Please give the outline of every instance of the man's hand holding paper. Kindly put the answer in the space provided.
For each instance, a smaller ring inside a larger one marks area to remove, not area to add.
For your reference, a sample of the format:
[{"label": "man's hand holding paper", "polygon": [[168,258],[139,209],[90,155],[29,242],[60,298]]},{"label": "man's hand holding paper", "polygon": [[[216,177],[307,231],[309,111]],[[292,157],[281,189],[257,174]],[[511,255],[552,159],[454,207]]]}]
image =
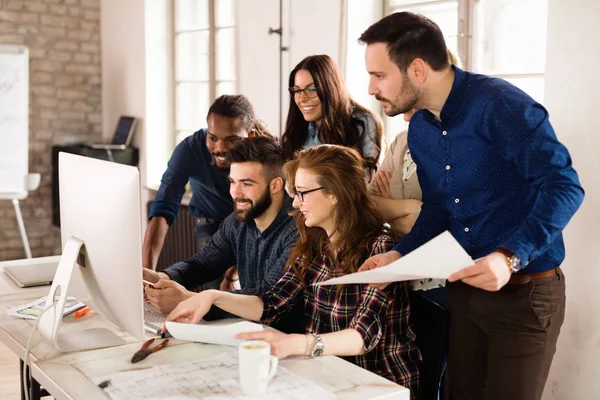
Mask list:
[{"label": "man's hand holding paper", "polygon": [[401,257],[400,253],[393,251],[370,258],[362,265],[358,272],[318,283],[315,285],[328,285],[341,284],[364,283],[379,284],[375,287],[385,287],[389,282],[400,281],[405,281],[424,278],[431,278],[446,279],[453,274],[465,268],[473,265],[474,261],[450,233],[446,231],[410,253]]},{"label": "man's hand holding paper", "polygon": [[474,264],[455,273],[448,277],[448,282],[454,282],[460,280],[469,285],[488,291],[498,291],[510,280],[511,272],[507,265],[506,256],[499,251],[495,251],[487,256],[477,259]]},{"label": "man's hand holding paper", "polygon": [[[364,262],[358,270],[358,272],[367,271],[375,269],[380,267],[385,266],[401,258],[401,254],[398,252],[393,250],[386,253],[379,254],[369,258]],[[375,284],[371,285],[379,289],[383,289],[392,282],[386,282],[385,283]]]}]

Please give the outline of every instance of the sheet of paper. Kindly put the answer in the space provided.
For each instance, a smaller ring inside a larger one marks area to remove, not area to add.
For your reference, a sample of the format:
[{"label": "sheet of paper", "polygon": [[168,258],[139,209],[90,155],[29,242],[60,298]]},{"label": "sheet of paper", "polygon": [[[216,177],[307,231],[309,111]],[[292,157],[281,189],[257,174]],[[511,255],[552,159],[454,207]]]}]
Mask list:
[{"label": "sheet of paper", "polygon": [[232,346],[236,346],[244,341],[234,337],[237,333],[253,331],[263,331],[263,325],[244,320],[236,319],[226,319],[217,321],[202,321],[197,324],[189,324],[173,322],[166,322],[166,328],[174,338],[182,340],[205,343]]},{"label": "sheet of paper", "polygon": [[446,231],[405,256],[383,267],[368,271],[359,272],[317,283],[312,285],[329,285],[363,283],[379,283],[412,280],[426,278],[446,279],[455,272],[474,264],[473,260],[449,232]]},{"label": "sheet of paper", "polygon": [[[8,315],[19,318],[36,320],[44,309],[46,305],[47,296],[44,297],[23,305],[13,307],[7,310]],[[65,316],[85,306],[85,304],[77,300],[73,297],[67,297],[64,307],[63,314]]]},{"label": "sheet of paper", "polygon": [[121,372],[92,379],[96,385],[103,382],[104,390],[113,400],[154,399],[182,399],[201,398],[206,400],[227,399],[242,399],[246,400],[257,399],[296,400],[315,399],[335,399],[334,395],[312,382],[292,373],[280,365],[275,376],[269,383],[267,393],[261,396],[244,396],[239,383],[238,360],[237,354],[233,352],[228,352],[212,358],[175,364],[161,365],[142,370]]}]

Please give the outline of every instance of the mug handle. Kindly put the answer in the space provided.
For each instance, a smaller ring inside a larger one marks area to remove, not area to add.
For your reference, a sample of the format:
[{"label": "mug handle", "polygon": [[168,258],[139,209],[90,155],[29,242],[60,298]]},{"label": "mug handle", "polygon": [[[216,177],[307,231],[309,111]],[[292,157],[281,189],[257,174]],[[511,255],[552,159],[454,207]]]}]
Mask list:
[{"label": "mug handle", "polygon": [[271,380],[274,376],[276,373],[276,372],[278,365],[278,358],[274,356],[270,355],[270,370],[268,380]]}]

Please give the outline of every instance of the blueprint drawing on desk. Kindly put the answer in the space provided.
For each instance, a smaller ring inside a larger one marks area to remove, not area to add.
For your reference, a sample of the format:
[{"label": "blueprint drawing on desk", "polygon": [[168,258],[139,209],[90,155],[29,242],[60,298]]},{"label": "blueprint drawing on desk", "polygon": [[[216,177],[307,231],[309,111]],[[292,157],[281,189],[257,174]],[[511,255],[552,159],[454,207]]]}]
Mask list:
[{"label": "blueprint drawing on desk", "polygon": [[266,394],[258,396],[247,396],[243,394],[239,381],[237,353],[227,352],[211,358],[174,364],[155,366],[147,369],[115,373],[92,379],[97,384],[103,383],[103,390],[114,400],[153,399],[185,399],[198,398],[214,400],[220,399],[253,400],[263,399],[292,400],[319,399],[335,399],[335,395],[325,390],[316,384],[293,373],[279,365],[276,375],[269,383]]}]

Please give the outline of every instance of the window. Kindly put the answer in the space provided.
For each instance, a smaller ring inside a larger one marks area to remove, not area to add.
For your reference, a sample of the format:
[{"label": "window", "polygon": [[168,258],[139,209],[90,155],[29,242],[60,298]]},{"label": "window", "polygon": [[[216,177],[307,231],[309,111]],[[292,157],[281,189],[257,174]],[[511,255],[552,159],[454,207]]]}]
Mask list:
[{"label": "window", "polygon": [[495,76],[505,79],[525,91],[537,101],[542,103],[544,94],[544,80],[546,48],[547,0],[480,0],[475,4],[474,11],[475,19],[473,29],[473,46],[471,70],[485,74]]},{"label": "window", "polygon": [[235,21],[234,0],[175,0],[174,21],[174,67],[175,81],[174,90],[176,143],[206,125],[206,117],[209,107],[216,98],[223,94],[234,94],[236,89],[235,46]]},{"label": "window", "polygon": [[[448,48],[460,57],[463,69],[505,79],[523,90],[539,102],[543,101],[544,85],[547,8],[547,0],[386,0],[385,15],[400,11],[408,11],[424,15],[437,23],[445,36]],[[384,119],[387,137],[391,139],[399,132],[407,128],[407,124],[400,117],[390,118],[386,116]]]}]

